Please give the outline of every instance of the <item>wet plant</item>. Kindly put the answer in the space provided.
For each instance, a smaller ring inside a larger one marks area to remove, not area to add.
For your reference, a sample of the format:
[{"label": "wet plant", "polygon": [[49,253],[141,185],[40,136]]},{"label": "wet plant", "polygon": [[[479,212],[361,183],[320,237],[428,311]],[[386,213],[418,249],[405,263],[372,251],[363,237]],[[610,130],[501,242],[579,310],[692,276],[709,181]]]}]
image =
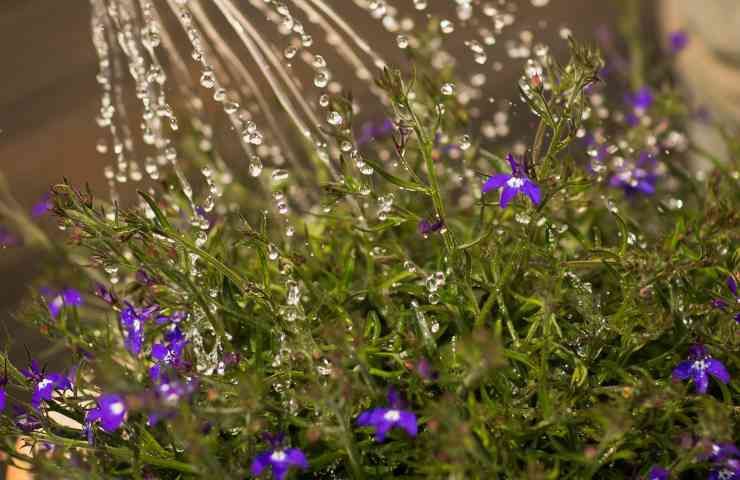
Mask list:
[{"label": "wet plant", "polygon": [[[477,66],[489,63],[487,49],[515,20],[515,9],[458,0],[453,14],[397,31],[396,44],[409,57],[406,66],[390,66],[323,1],[251,2],[292,41],[281,53],[288,61],[310,50],[314,41],[291,9],[315,13],[315,26],[351,40],[338,51],[385,106],[382,118],[359,124],[357,100],[345,88],[327,89],[332,76],[324,57],[306,54],[319,109],[307,105],[294,80],[270,63],[277,51],[231,0],[163,2],[187,34],[199,72],[197,88],[171,58],[183,90],[185,127],[165,98],[165,71],[154,53],[162,43],[171,56],[175,45],[154,2],[93,2],[93,39],[101,61],[102,126],[110,133],[114,164],[106,170],[112,192],[101,196],[68,180],[55,185],[36,217],[53,218],[65,235],[51,240],[4,191],[0,210],[12,236],[48,253],[50,272],[19,314],[54,341],[66,365],[51,365],[31,355],[28,366],[7,362],[0,380],[0,431],[8,465],[26,461],[40,478],[391,478],[604,478],[733,478],[738,475],[738,332],[736,294],[740,268],[740,177],[737,157],[709,172],[694,173],[684,163],[695,150],[682,129],[694,114],[669,77],[652,73],[630,42],[617,53],[630,57],[629,68],[561,31],[567,50],[561,57],[523,33],[505,49],[522,73],[513,88],[533,128],[507,134],[505,120],[479,121],[468,101],[487,88],[480,77],[465,81],[442,60],[444,39],[457,30],[476,31],[480,39],[464,42]],[[223,75],[241,79],[249,75],[209,20],[212,9],[222,13],[259,66],[280,108],[264,104],[266,96],[229,89]],[[249,162],[231,166],[191,89],[204,88],[220,108]],[[142,104],[142,141],[127,141],[117,79],[126,60]],[[388,27],[404,14],[384,2],[355,2]],[[149,176],[128,206],[118,190]],[[262,130],[256,119],[292,124],[301,136],[289,137],[279,123]],[[372,60],[364,68],[353,47]],[[426,12],[427,2],[416,0],[412,7]],[[255,94],[255,114],[244,107]]]}]

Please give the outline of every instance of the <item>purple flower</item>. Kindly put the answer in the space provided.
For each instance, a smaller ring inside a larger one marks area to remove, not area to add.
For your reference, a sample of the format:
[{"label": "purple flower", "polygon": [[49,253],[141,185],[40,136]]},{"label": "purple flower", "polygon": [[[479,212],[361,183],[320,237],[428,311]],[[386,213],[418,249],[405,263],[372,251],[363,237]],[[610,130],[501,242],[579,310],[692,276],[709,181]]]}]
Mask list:
[{"label": "purple flower", "polygon": [[[719,297],[712,300],[711,305],[716,309],[722,310],[726,310],[732,302],[736,305],[740,305],[740,297],[738,294],[738,285],[734,275],[730,274],[727,278],[725,282],[730,292],[734,298],[734,301]],[[740,323],[740,307],[734,317],[736,322]]]},{"label": "purple flower", "polygon": [[155,285],[157,283],[156,279],[143,269],[139,269],[136,273],[135,277],[137,282],[147,287]]},{"label": "purple flower", "polygon": [[18,406],[14,406],[13,411],[14,409],[15,424],[19,429],[25,433],[29,433],[41,428],[42,424],[38,417],[33,412],[29,412]]},{"label": "purple flower", "polygon": [[167,343],[156,343],[152,345],[151,357],[155,360],[155,364],[150,368],[150,377],[153,382],[158,382],[161,376],[163,368],[180,368],[184,366],[184,362],[181,358],[185,347],[188,343],[180,329],[175,326],[172,330],[165,335]]},{"label": "purple flower", "polygon": [[43,401],[48,401],[52,400],[54,391],[59,390],[63,391],[72,388],[72,383],[68,377],[59,373],[47,373],[40,368],[37,360],[32,360],[29,369],[24,369],[21,371],[24,376],[35,383],[34,391],[32,397],[32,404],[37,410]]},{"label": "purple flower", "polygon": [[275,480],[284,480],[290,468],[297,468],[303,470],[308,469],[309,465],[304,453],[299,448],[291,448],[285,449],[281,446],[283,438],[283,434],[273,435],[266,434],[262,436],[271,445],[270,449],[259,454],[254,458],[251,464],[250,469],[251,474],[256,477],[260,476],[268,467],[272,467],[272,473]]},{"label": "purple flower", "polygon": [[118,300],[112,291],[103,285],[98,283],[95,290],[95,295],[99,297],[104,301],[110,305],[117,304]]},{"label": "purple flower", "polygon": [[425,358],[421,358],[416,365],[416,370],[420,377],[425,380],[430,381],[437,380],[438,374],[433,368],[429,360]]},{"label": "purple flower", "polygon": [[720,361],[710,357],[704,346],[700,344],[695,344],[690,347],[689,352],[689,360],[680,362],[673,371],[672,377],[674,381],[682,381],[690,378],[694,383],[697,392],[703,394],[707,392],[709,380],[709,375],[713,376],[716,380],[725,384],[729,382],[730,376],[726,368]]},{"label": "purple flower", "polygon": [[160,307],[155,304],[148,307],[137,308],[126,301],[126,307],[121,311],[120,318],[120,324],[124,334],[124,346],[132,355],[137,356],[141,353],[144,337],[144,324]]},{"label": "purple flower", "polygon": [[34,205],[31,210],[31,216],[34,218],[38,218],[44,215],[50,211],[53,207],[53,202],[51,201],[51,197],[48,192],[43,195],[39,202]]},{"label": "purple flower", "polygon": [[157,383],[148,394],[153,395],[155,405],[148,416],[147,425],[152,426],[156,425],[160,420],[173,417],[177,412],[177,407],[181,401],[190,399],[197,389],[199,383],[192,379],[187,379],[183,380],[175,378],[171,379],[167,374],[162,374]]},{"label": "purple flower", "polygon": [[[4,411],[6,404],[6,394],[5,387],[8,382],[7,376],[7,372],[0,378],[0,412]],[[6,368],[7,371],[7,365]]]},{"label": "purple flower", "polygon": [[175,325],[178,324],[187,317],[187,313],[180,311],[174,311],[171,315],[167,315],[163,314],[157,316],[155,323],[158,325],[171,324]]},{"label": "purple flower", "polygon": [[71,288],[66,288],[58,292],[47,288],[41,290],[42,295],[47,299],[47,306],[53,319],[57,318],[61,312],[64,306],[81,306],[83,303],[83,299],[81,294],[78,290]]},{"label": "purple flower", "polygon": [[356,424],[361,427],[372,426],[375,430],[375,440],[378,442],[383,442],[388,432],[394,428],[401,428],[410,436],[415,438],[418,432],[417,417],[413,412],[402,409],[402,401],[398,392],[394,388],[390,388],[388,394],[388,399],[389,407],[385,408],[381,407],[368,410],[361,413],[356,420]]},{"label": "purple flower", "polygon": [[646,480],[668,480],[670,473],[669,471],[659,466],[653,466],[649,472]]},{"label": "purple flower", "polygon": [[673,54],[677,54],[684,50],[688,44],[689,40],[688,34],[685,31],[680,30],[669,33],[669,37],[670,49]]},{"label": "purple flower", "polygon": [[426,219],[422,219],[418,225],[418,231],[425,239],[431,234],[439,231],[443,229],[445,225],[444,220],[438,219],[432,222]]},{"label": "purple flower", "polygon": [[652,90],[648,87],[641,87],[638,91],[631,95],[628,95],[628,101],[634,109],[640,111],[644,111],[650,108],[653,104],[654,100],[654,96]]},{"label": "purple flower", "polygon": [[508,154],[507,158],[512,170],[512,174],[501,173],[494,175],[487,180],[483,186],[482,191],[484,194],[492,190],[502,188],[500,199],[500,204],[501,208],[506,208],[514,197],[520,192],[528,196],[535,205],[539,205],[541,201],[541,193],[539,187],[531,180],[526,176],[523,166],[517,162],[512,154]]},{"label": "purple flower", "polygon": [[633,168],[625,167],[613,175],[610,181],[610,186],[623,189],[627,195],[634,195],[640,193],[646,195],[651,195],[655,193],[658,176],[654,172],[656,164],[655,157],[645,152],[641,152],[637,163]]},{"label": "purple flower", "polygon": [[712,443],[710,450],[701,458],[716,463],[722,462],[726,460],[740,457],[740,450],[732,443]]},{"label": "purple flower", "polygon": [[369,121],[364,123],[361,128],[361,131],[356,140],[358,147],[369,143],[377,138],[385,137],[395,130],[395,125],[390,119],[386,118],[379,122]]},{"label": "purple flower", "polygon": [[714,467],[707,480],[740,480],[740,462],[736,459],[732,459]]},{"label": "purple flower", "polygon": [[85,418],[85,424],[84,431],[90,444],[93,444],[93,425],[98,422],[102,430],[108,433],[112,433],[119,429],[125,421],[127,413],[127,408],[124,400],[122,396],[117,394],[103,394],[98,398],[96,407],[87,411]]},{"label": "purple flower", "polygon": [[5,226],[0,226],[0,247],[11,247],[20,245],[21,243],[20,239],[6,228]]}]

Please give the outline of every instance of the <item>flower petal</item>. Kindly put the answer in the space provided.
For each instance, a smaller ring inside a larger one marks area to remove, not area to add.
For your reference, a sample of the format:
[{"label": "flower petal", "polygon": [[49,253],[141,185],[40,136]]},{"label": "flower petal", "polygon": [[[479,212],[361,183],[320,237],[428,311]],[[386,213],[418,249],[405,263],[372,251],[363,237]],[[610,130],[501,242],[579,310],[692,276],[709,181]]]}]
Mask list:
[{"label": "flower petal", "polygon": [[52,300],[48,302],[48,307],[51,315],[53,319],[56,319],[59,315],[64,305],[64,298],[60,295],[56,295]]},{"label": "flower petal", "polygon": [[679,363],[673,371],[672,376],[674,381],[680,380],[684,380],[688,379],[691,373],[691,368],[694,362],[688,361],[683,361]]},{"label": "flower petal", "polygon": [[396,388],[390,387],[387,394],[387,399],[388,403],[391,408],[401,408],[402,400],[400,394]]},{"label": "flower petal", "polygon": [[505,185],[507,181],[511,178],[511,174],[499,173],[489,178],[484,184],[482,188],[482,193],[486,193],[492,190],[500,188]]},{"label": "flower petal", "polygon": [[669,476],[669,471],[659,466],[653,466],[648,474],[647,480],[668,480]]},{"label": "flower petal", "polygon": [[655,192],[655,187],[650,181],[646,180],[640,180],[637,186],[637,190],[647,195],[653,195]]},{"label": "flower petal", "polygon": [[527,179],[522,189],[524,192],[531,200],[535,205],[539,205],[541,201],[541,192],[539,186],[532,181]]},{"label": "flower petal", "polygon": [[707,374],[704,370],[694,369],[692,372],[692,378],[694,382],[697,392],[701,394],[705,394],[708,388],[709,378]]},{"label": "flower petal", "polygon": [[78,306],[82,305],[83,301],[81,293],[77,290],[72,288],[67,288],[62,291],[62,295],[65,305]]},{"label": "flower petal", "polygon": [[373,409],[367,410],[361,413],[356,420],[356,424],[361,427],[369,426],[373,426],[377,425],[379,421],[381,421],[386,409],[380,408],[375,408]]},{"label": "flower petal", "polygon": [[518,165],[516,159],[512,153],[508,153],[506,158],[512,170],[512,172],[516,172]]},{"label": "flower petal", "polygon": [[162,361],[166,357],[168,350],[165,345],[158,343],[152,344],[152,349],[151,354],[154,359]]},{"label": "flower petal", "polygon": [[304,454],[300,449],[296,448],[291,448],[285,451],[287,458],[287,463],[293,466],[303,469],[307,469],[309,466],[308,462]]},{"label": "flower petal", "polygon": [[253,460],[250,467],[250,472],[254,477],[260,476],[263,472],[270,464],[270,456],[272,452],[268,451],[257,455]]},{"label": "flower petal", "polygon": [[273,476],[275,480],[284,480],[287,475],[290,466],[286,463],[277,463],[279,462],[271,462]]},{"label": "flower petal", "polygon": [[388,421],[383,418],[375,424],[375,442],[381,443],[385,441],[386,436],[388,432],[394,425],[394,423]]},{"label": "flower petal", "polygon": [[730,374],[722,363],[718,360],[711,358],[706,360],[707,366],[707,372],[713,376],[717,380],[725,384],[729,382],[730,378]]},{"label": "flower petal", "polygon": [[726,283],[728,287],[735,297],[739,296],[738,295],[738,288],[737,283],[733,275],[729,275],[726,280]]},{"label": "flower petal", "polygon": [[506,209],[514,196],[518,193],[518,189],[505,186],[501,192],[500,201],[500,207]]},{"label": "flower petal", "polygon": [[416,437],[418,430],[417,417],[413,412],[405,411],[401,411],[399,419],[396,425],[405,430],[408,435],[412,437]]}]

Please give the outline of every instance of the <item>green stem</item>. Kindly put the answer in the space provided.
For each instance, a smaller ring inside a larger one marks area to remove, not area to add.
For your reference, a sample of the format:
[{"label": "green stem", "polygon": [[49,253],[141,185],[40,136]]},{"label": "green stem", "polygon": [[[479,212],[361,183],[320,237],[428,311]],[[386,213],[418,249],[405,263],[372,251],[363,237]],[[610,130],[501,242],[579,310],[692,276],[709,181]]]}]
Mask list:
[{"label": "green stem", "polygon": [[[435,210],[438,217],[446,221],[447,220],[445,208],[440,192],[439,181],[436,170],[436,166],[431,154],[433,143],[427,136],[426,131],[418,117],[406,98],[404,105],[411,116],[413,121],[413,128],[420,143],[420,150],[429,175],[430,189],[430,193]],[[448,227],[443,234],[448,251],[453,252],[456,244],[453,233]]]}]

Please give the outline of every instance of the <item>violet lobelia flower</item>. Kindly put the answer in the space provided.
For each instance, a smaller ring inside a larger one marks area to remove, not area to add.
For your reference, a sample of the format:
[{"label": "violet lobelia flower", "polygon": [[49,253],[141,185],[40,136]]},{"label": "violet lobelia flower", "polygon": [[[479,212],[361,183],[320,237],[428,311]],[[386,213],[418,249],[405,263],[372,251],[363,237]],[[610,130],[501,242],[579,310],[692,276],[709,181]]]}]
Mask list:
[{"label": "violet lobelia flower", "polygon": [[362,146],[370,143],[375,140],[388,136],[395,130],[395,126],[392,120],[388,118],[386,118],[381,121],[369,121],[364,123],[361,128],[359,135],[357,135],[357,145]]},{"label": "violet lobelia flower", "polygon": [[719,310],[726,310],[733,304],[736,306],[737,310],[734,315],[735,321],[740,323],[740,295],[738,295],[738,285],[734,275],[731,274],[727,277],[726,282],[727,287],[734,298],[730,300],[720,297],[713,299],[711,303],[713,307]]},{"label": "violet lobelia flower", "polygon": [[42,423],[33,411],[30,412],[17,405],[13,407],[13,412],[15,420],[14,423],[20,430],[27,434],[41,428]]},{"label": "violet lobelia flower", "polygon": [[649,87],[642,87],[633,94],[628,95],[628,100],[631,105],[635,110],[640,111],[644,111],[648,109],[653,105],[654,101],[654,95],[652,91]]},{"label": "violet lobelia flower", "polygon": [[734,459],[729,459],[715,466],[708,477],[708,480],[740,480],[740,460]]},{"label": "violet lobelia flower", "polygon": [[158,325],[163,325],[167,324],[176,325],[183,321],[187,316],[186,312],[180,311],[176,311],[169,315],[163,314],[159,314],[154,322]]},{"label": "violet lobelia flower", "polygon": [[85,418],[85,426],[83,430],[87,437],[88,443],[93,444],[93,425],[99,423],[102,430],[108,433],[112,433],[119,429],[125,421],[127,413],[127,408],[124,400],[122,396],[117,394],[103,394],[98,398],[96,407],[87,411]]},{"label": "violet lobelia flower", "polygon": [[395,388],[390,388],[388,394],[389,407],[380,407],[367,410],[361,413],[356,420],[356,424],[361,427],[373,427],[375,430],[375,440],[378,442],[383,442],[388,432],[394,428],[402,428],[410,437],[416,437],[418,432],[417,417],[413,412],[403,409],[403,403],[398,392]]},{"label": "violet lobelia flower", "polygon": [[671,53],[677,54],[684,50],[687,46],[689,42],[689,37],[686,31],[678,30],[673,32],[669,33],[669,44]]},{"label": "violet lobelia flower", "polygon": [[501,208],[506,208],[514,197],[519,193],[526,194],[535,205],[539,205],[541,201],[541,192],[539,187],[530,179],[526,175],[523,165],[517,162],[515,158],[512,154],[508,154],[507,158],[512,170],[511,174],[500,173],[492,176],[486,181],[482,188],[482,193],[486,193],[492,190],[501,188],[500,203]]},{"label": "violet lobelia flower", "polygon": [[716,463],[724,462],[726,460],[740,458],[740,451],[735,444],[727,442],[725,443],[712,443],[708,452],[700,458]]},{"label": "violet lobelia flower", "polygon": [[445,222],[441,219],[437,219],[433,221],[426,219],[422,219],[418,225],[418,230],[419,234],[426,238],[431,234],[441,231],[445,226]]},{"label": "violet lobelia flower", "polygon": [[688,360],[680,362],[673,371],[673,381],[681,381],[689,379],[693,380],[697,392],[703,394],[707,392],[709,381],[709,374],[717,380],[725,384],[729,382],[730,376],[724,365],[718,360],[710,357],[704,346],[700,344],[696,344],[690,347]]},{"label": "violet lobelia flower", "polygon": [[188,401],[196,391],[198,386],[198,381],[188,378],[184,379],[172,378],[166,373],[162,373],[154,387],[149,393],[153,401],[154,405],[148,416],[147,425],[152,426],[156,425],[160,420],[173,417],[177,412],[177,408],[182,401]]},{"label": "violet lobelia flower", "polygon": [[66,288],[60,291],[55,291],[44,287],[41,291],[43,297],[47,299],[47,306],[53,319],[57,318],[65,306],[81,306],[83,303],[83,299],[81,294],[78,290],[71,288]]},{"label": "violet lobelia flower", "polygon": [[5,366],[6,370],[4,374],[0,379],[0,412],[4,411],[6,406],[6,392],[5,387],[8,383],[7,372],[7,365]]},{"label": "violet lobelia flower", "polygon": [[104,301],[110,305],[117,304],[118,300],[115,294],[109,289],[102,284],[98,283],[95,289],[95,295],[99,297]]},{"label": "violet lobelia flower", "polygon": [[120,314],[120,323],[124,336],[124,346],[132,355],[137,356],[141,353],[144,337],[144,324],[159,308],[157,304],[147,307],[137,308],[126,301],[126,305]]},{"label": "violet lobelia flower", "polygon": [[6,227],[0,225],[0,248],[18,246],[22,243],[19,237],[18,237],[7,229]]},{"label": "violet lobelia flower", "polygon": [[49,193],[48,192],[42,196],[38,203],[33,206],[31,210],[31,215],[34,219],[43,216],[50,211],[51,211],[54,206]]},{"label": "violet lobelia flower", "polygon": [[53,394],[56,390],[62,391],[67,390],[72,388],[72,383],[68,377],[59,373],[47,373],[41,369],[37,361],[33,359],[29,368],[21,371],[24,376],[35,383],[34,390],[31,403],[37,410],[43,401],[48,401],[52,400]]},{"label": "violet lobelia flower", "polygon": [[655,193],[658,176],[655,172],[656,164],[655,157],[645,152],[641,152],[637,162],[632,166],[627,166],[623,167],[612,176],[610,180],[610,186],[623,189],[627,195],[643,194],[648,196]]},{"label": "violet lobelia flower", "polygon": [[659,466],[653,466],[647,475],[646,480],[668,480],[670,475],[669,471]]},{"label": "violet lobelia flower", "polygon": [[150,369],[150,377],[153,382],[158,382],[161,376],[163,368],[177,369],[185,366],[182,357],[185,347],[188,343],[181,331],[176,327],[165,336],[166,343],[153,343],[151,355],[155,363]]},{"label": "violet lobelia flower", "polygon": [[273,435],[264,433],[263,438],[269,443],[271,448],[257,455],[253,460],[250,467],[250,471],[253,476],[258,477],[270,467],[275,480],[283,480],[287,475],[291,468],[297,468],[303,470],[308,469],[309,465],[305,455],[299,448],[290,448],[286,449],[282,448],[283,438],[282,434]]}]

